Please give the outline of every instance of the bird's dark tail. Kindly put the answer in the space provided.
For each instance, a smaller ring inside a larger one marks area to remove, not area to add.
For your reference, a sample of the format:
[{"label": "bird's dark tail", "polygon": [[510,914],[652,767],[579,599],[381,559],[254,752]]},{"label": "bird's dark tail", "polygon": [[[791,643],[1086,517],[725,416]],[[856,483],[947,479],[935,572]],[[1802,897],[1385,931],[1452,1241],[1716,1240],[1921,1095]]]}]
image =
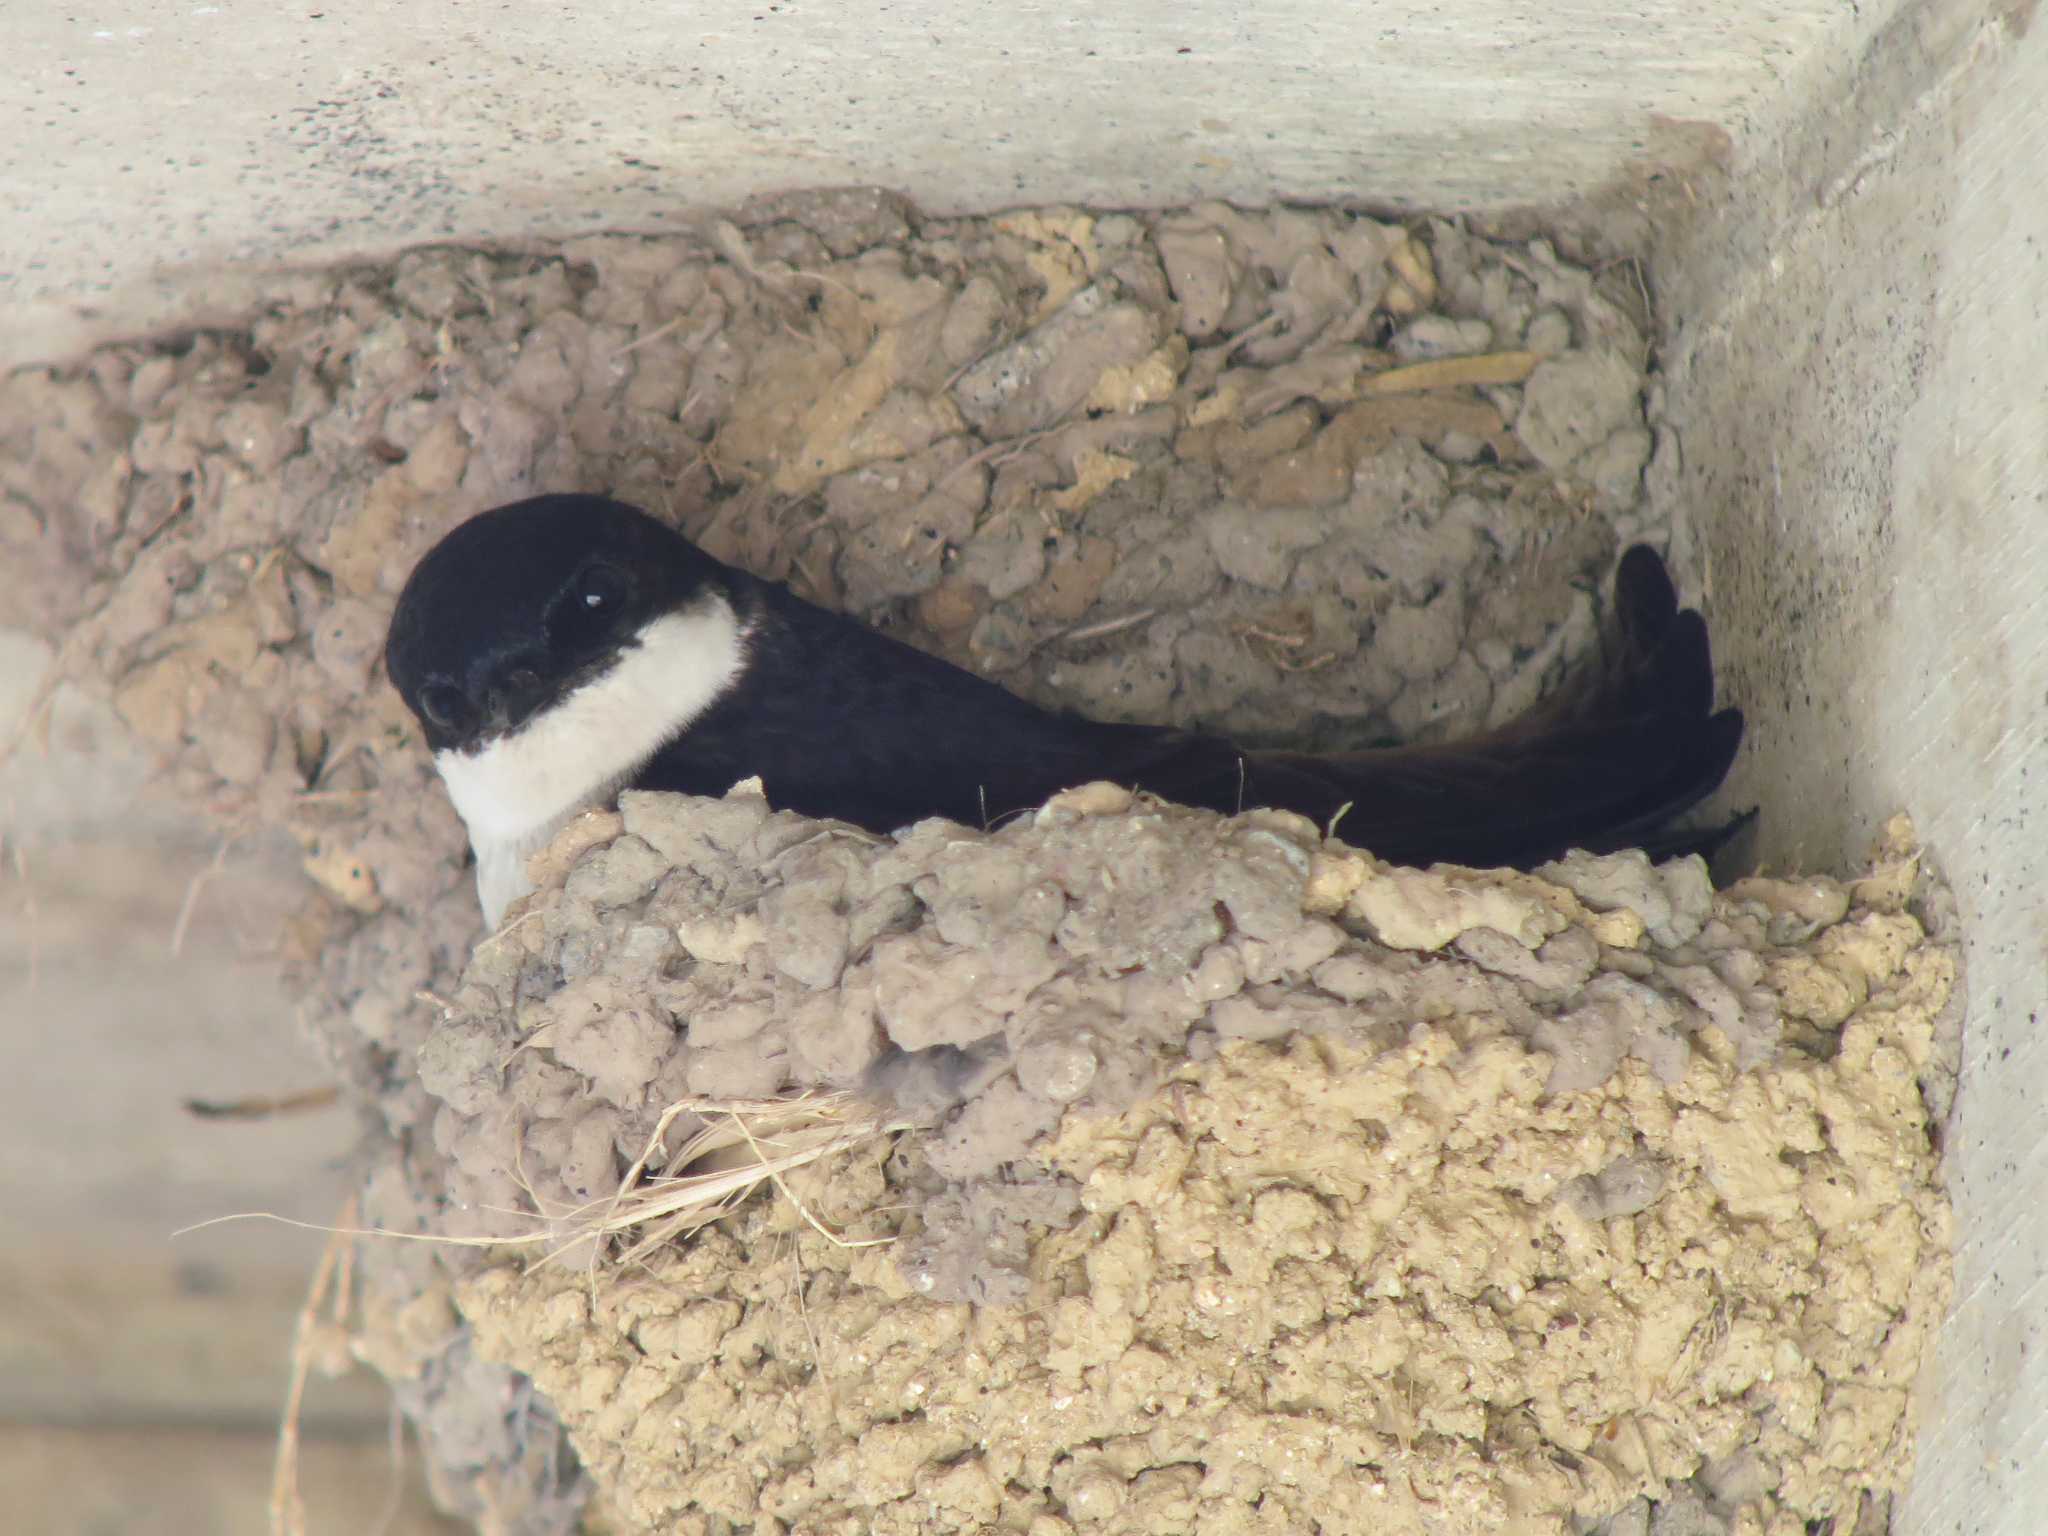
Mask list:
[{"label": "bird's dark tail", "polygon": [[1719,787],[1735,756],[1744,724],[1739,710],[1716,710],[1709,636],[1699,612],[1681,608],[1663,561],[1647,546],[1634,546],[1620,560],[1603,658],[1557,694],[1502,728],[1460,742],[1329,755],[1255,753],[1245,756],[1246,803],[1291,808],[1324,823],[1346,805],[1335,831],[1342,840],[1395,863],[1531,866],[1578,847],[1600,852],[1640,846],[1659,856],[1712,849],[1741,823],[1706,832],[1673,830],[1668,823]]}]

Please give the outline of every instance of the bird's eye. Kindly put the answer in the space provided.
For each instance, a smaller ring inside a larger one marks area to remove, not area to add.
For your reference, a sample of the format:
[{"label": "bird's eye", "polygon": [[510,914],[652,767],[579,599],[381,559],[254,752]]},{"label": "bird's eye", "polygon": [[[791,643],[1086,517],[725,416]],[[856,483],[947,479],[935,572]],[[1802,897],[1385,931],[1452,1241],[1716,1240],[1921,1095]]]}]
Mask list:
[{"label": "bird's eye", "polygon": [[468,706],[466,697],[460,689],[448,684],[430,683],[420,690],[418,701],[420,710],[430,723],[443,730],[459,730],[467,718]]},{"label": "bird's eye", "polygon": [[633,583],[627,573],[614,565],[599,563],[584,568],[554,602],[547,617],[547,631],[550,644],[558,653],[577,654],[605,642],[630,604]]},{"label": "bird's eye", "polygon": [[578,579],[575,597],[587,614],[594,616],[609,616],[623,606],[628,597],[628,582],[623,572],[609,565],[595,565],[585,570]]}]

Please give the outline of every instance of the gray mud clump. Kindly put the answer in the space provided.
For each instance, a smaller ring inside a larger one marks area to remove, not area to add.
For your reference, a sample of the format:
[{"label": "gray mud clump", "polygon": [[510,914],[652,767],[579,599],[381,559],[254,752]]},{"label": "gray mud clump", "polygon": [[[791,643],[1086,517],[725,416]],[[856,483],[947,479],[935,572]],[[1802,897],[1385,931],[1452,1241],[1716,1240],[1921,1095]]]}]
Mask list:
[{"label": "gray mud clump", "polygon": [[720,1226],[630,1266],[483,1264],[448,1292],[483,1353],[528,1374],[554,1404],[622,1530],[1566,1533],[1652,1498],[1713,1533],[1864,1529],[1910,1464],[1909,1388],[1947,1295],[1947,1226],[1921,1094],[1956,965],[1908,909],[1918,870],[1904,825],[1858,883],[1749,881],[1715,896],[1699,863],[1576,856],[1531,875],[1388,868],[1281,813],[1218,819],[1093,785],[991,834],[933,821],[890,840],[776,814],[745,791],[714,802],[642,794],[568,832],[552,878],[476,957],[419,1057],[464,1229],[514,1235],[550,1215],[569,1244],[576,1214],[611,1195],[668,1102],[871,1079],[878,1052],[977,1053],[966,1101],[923,1103],[928,1129],[810,1164]]},{"label": "gray mud clump", "polygon": [[393,598],[416,558],[461,518],[528,493],[607,491],[665,516],[714,553],[1050,704],[1312,748],[1443,737],[1516,715],[1590,649],[1617,549],[1669,540],[1680,443],[1663,415],[1640,286],[1625,262],[1592,271],[1550,241],[1491,239],[1460,223],[1291,208],[928,219],[891,195],[852,191],[767,200],[679,237],[606,236],[511,252],[444,249],[288,278],[247,321],[0,380],[0,620],[59,640],[57,675],[112,702],[178,797],[236,832],[295,838],[309,895],[276,936],[314,1038],[362,1119],[363,1216],[384,1229],[473,1238],[551,1222],[576,1260],[595,1252],[564,1212],[612,1194],[666,1104],[827,1084],[882,1087],[931,1128],[787,1175],[820,1220],[890,1244],[835,1248],[775,1194],[591,1287],[575,1262],[521,1278],[468,1247],[369,1241],[358,1248],[359,1354],[392,1380],[451,1510],[521,1536],[568,1530],[593,1490],[562,1423],[629,1527],[692,1529],[1294,1529],[1355,1516],[1375,1529],[1550,1529],[1651,1496],[1612,1529],[1789,1529],[1796,1510],[1851,1526],[1900,1468],[1902,1379],[1929,1320],[1939,1226],[1923,1131],[1895,1077],[1948,952],[1921,944],[1899,899],[1815,881],[1711,899],[1697,873],[1597,860],[1534,882],[1379,870],[1289,821],[1083,805],[990,835],[930,826],[881,842],[771,814],[746,796],[583,823],[540,902],[482,944],[461,827],[378,660]]}]

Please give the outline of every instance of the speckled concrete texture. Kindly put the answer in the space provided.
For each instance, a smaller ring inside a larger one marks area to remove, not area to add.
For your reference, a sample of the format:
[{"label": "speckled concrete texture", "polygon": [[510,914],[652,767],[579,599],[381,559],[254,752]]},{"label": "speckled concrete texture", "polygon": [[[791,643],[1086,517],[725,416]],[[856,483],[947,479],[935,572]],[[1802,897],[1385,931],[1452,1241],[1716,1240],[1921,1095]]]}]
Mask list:
[{"label": "speckled concrete texture", "polygon": [[89,0],[76,6],[17,5],[6,20],[11,67],[0,86],[0,181],[36,216],[0,226],[0,366],[71,351],[86,340],[245,301],[253,269],[389,251],[418,240],[675,229],[697,208],[784,188],[854,183],[888,184],[937,213],[1076,199],[1157,207],[1197,200],[1370,197],[1413,209],[1557,204],[1664,165],[1711,158],[1794,75],[1850,46],[1892,0],[1848,12],[1830,0],[1749,0],[1740,8],[1585,0],[1534,8],[1501,0],[1332,7],[1319,0],[1086,7],[1067,13],[943,0],[650,7],[633,0],[478,10],[410,0],[272,8],[175,0]]},{"label": "speckled concrete texture", "polygon": [[1859,63],[1841,111],[1749,148],[1728,199],[1696,243],[1668,251],[1658,269],[1676,326],[1669,352],[1670,410],[1686,424],[1687,467],[1675,486],[1699,533],[1723,673],[1753,723],[1730,793],[1769,805],[1760,850],[1767,860],[1803,868],[1834,868],[1890,806],[1906,805],[1953,881],[1967,938],[1971,998],[1959,1098],[1946,1152],[1960,1235],[1955,1313],[1937,1354],[1918,1477],[1897,1526],[1912,1533],[2030,1533],[2048,1504],[2048,1172],[2048,1037],[2042,1030],[2048,824],[2042,809],[2042,723],[2048,668],[2041,513],[2048,486],[2048,379],[2037,350],[2048,325],[2048,209],[2037,183],[2048,145],[2048,36],[2024,6],[1998,14],[1951,3],[1919,8],[1884,32]]}]

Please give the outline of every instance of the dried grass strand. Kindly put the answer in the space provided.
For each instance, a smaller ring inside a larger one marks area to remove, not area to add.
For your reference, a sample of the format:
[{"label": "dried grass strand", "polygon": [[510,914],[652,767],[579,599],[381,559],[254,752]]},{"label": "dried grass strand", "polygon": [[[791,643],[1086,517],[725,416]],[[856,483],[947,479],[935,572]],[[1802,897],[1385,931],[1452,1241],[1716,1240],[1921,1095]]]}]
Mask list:
[{"label": "dried grass strand", "polygon": [[357,1199],[352,1195],[344,1202],[337,1227],[333,1229],[295,1323],[287,1399],[280,1418],[268,1511],[271,1536],[306,1536],[305,1507],[299,1480],[301,1435],[300,1426],[303,1400],[317,1346],[315,1330],[331,1287],[336,1291],[338,1311],[347,1307],[352,1289],[352,1244],[347,1234],[354,1221]]},{"label": "dried grass strand", "polygon": [[[834,1154],[917,1126],[914,1121],[885,1118],[872,1103],[846,1092],[808,1093],[762,1100],[689,1097],[667,1106],[642,1152],[611,1194],[549,1217],[536,1201],[532,1212],[507,1212],[535,1221],[533,1230],[498,1236],[464,1236],[363,1227],[306,1222],[268,1212],[232,1212],[178,1229],[173,1238],[232,1221],[258,1219],[326,1233],[335,1238],[374,1237],[480,1248],[545,1246],[539,1263],[546,1263],[590,1240],[636,1239],[610,1261],[614,1266],[635,1264],[669,1241],[719,1219],[763,1184],[774,1184],[815,1230],[842,1247],[868,1246],[883,1239],[847,1239],[829,1231],[792,1195],[783,1176]],[[679,1150],[663,1158],[666,1135],[676,1119],[689,1112],[705,1118]],[[699,1164],[743,1148],[749,1160],[691,1172]],[[649,1179],[649,1168],[663,1168]]]}]

